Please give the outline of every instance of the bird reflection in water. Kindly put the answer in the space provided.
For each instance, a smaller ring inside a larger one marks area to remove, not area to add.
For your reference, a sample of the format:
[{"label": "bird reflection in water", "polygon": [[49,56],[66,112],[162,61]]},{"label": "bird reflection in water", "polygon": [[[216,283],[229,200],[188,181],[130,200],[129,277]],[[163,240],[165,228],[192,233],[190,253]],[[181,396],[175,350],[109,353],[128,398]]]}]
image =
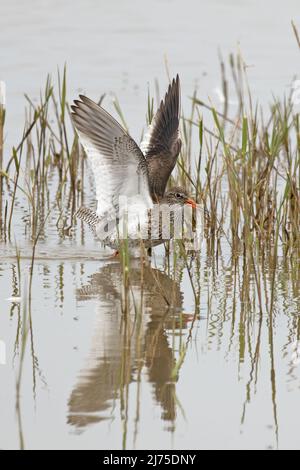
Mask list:
[{"label": "bird reflection in water", "polygon": [[141,268],[140,261],[130,266],[129,285],[127,292],[126,310],[124,312],[124,288],[120,263],[107,264],[98,272],[91,276],[90,283],[77,291],[77,301],[96,299],[96,313],[94,331],[90,351],[69,399],[68,408],[68,423],[80,430],[91,424],[110,418],[117,401],[120,400],[121,418],[126,421],[130,383],[137,383],[137,399],[136,422],[139,416],[140,384],[146,373],[147,380],[152,384],[154,401],[162,408],[161,417],[169,430],[174,430],[176,415],[176,384],[177,378],[174,372],[176,348],[191,317],[182,313],[182,295],[178,283],[160,270],[145,266]]}]

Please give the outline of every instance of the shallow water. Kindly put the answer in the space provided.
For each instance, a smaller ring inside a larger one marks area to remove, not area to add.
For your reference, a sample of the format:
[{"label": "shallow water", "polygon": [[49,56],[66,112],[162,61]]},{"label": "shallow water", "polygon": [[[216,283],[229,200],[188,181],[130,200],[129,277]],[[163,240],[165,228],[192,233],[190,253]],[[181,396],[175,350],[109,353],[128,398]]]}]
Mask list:
[{"label": "shallow water", "polygon": [[[271,318],[269,312],[273,266],[262,263],[263,309],[260,313],[253,272],[246,269],[241,258],[235,265],[226,250],[217,262],[203,251],[189,264],[199,301],[197,308],[189,273],[181,260],[174,269],[166,266],[164,251],[159,248],[150,268],[135,261],[131,268],[131,288],[125,309],[120,262],[110,260],[88,233],[77,231],[72,238],[60,238],[51,218],[36,250],[30,301],[28,297],[32,246],[21,222],[27,209],[20,201],[14,228],[14,238],[21,252],[21,275],[19,279],[15,242],[0,244],[0,340],[5,342],[6,358],[1,354],[0,377],[0,448],[92,448],[300,448],[298,418],[300,381],[299,308],[299,281],[284,258],[280,259],[276,277],[275,307]],[[23,4],[13,1],[1,5],[1,79],[7,83],[7,104],[6,149],[18,142],[22,133],[24,92],[36,97],[48,71],[55,74],[56,66],[68,62],[69,100],[84,88],[92,98],[111,91],[118,95],[134,136],[140,136],[144,121],[147,84],[157,77],[162,85],[167,82],[164,69],[164,53],[168,57],[171,73],[180,72],[183,85],[184,106],[197,81],[202,98],[210,96],[218,103],[215,87],[220,86],[217,47],[226,55],[239,43],[249,67],[248,75],[255,95],[261,102],[268,102],[272,92],[281,95],[288,91],[292,78],[298,72],[299,54],[290,27],[290,18],[296,18],[297,1],[190,2],[188,10],[178,1],[157,2],[150,10],[147,2],[100,2],[92,1],[62,2],[32,1]],[[22,375],[19,402],[16,388],[20,371]],[[27,337],[22,335],[24,323],[28,329]],[[22,362],[22,343],[26,354]]]},{"label": "shallow water", "polygon": [[[293,290],[286,267],[282,265],[278,271],[275,314],[271,322],[267,311],[260,315],[257,304],[248,310],[242,302],[243,275],[241,265],[235,278],[235,268],[223,260],[218,268],[210,258],[201,263],[199,281],[201,296],[199,309],[195,312],[191,286],[185,269],[181,283],[176,282],[176,276],[166,274],[163,269],[143,268],[137,260],[131,267],[131,288],[126,315],[122,311],[122,283],[121,268],[118,261],[78,259],[63,260],[62,253],[53,253],[46,259],[36,258],[32,297],[30,333],[26,342],[20,405],[20,424],[15,407],[15,392],[22,341],[17,335],[23,318],[22,307],[26,299],[18,300],[17,268],[14,260],[0,262],[1,292],[13,299],[1,301],[1,331],[7,347],[7,364],[1,368],[1,412],[3,433],[1,439],[1,448],[14,448],[20,445],[19,431],[27,448],[254,448],[291,448],[299,446],[297,406],[299,402],[300,373],[294,342],[299,326],[299,291]],[[25,287],[29,261],[24,259],[22,263],[22,281]],[[175,363],[183,346],[187,348],[182,364],[176,370]],[[170,306],[166,304],[162,292],[167,294]],[[267,273],[266,296],[270,290]]]},{"label": "shallow water", "polygon": [[217,106],[221,103],[216,89],[221,89],[218,49],[226,62],[229,54],[240,49],[248,66],[247,70],[254,97],[261,103],[270,103],[273,95],[280,96],[289,92],[292,79],[299,71],[299,53],[291,27],[291,19],[298,20],[298,0],[288,0],[284,2],[268,0],[261,2],[257,0],[191,0],[186,8],[180,0],[153,0],[151,9],[147,0],[119,1],[107,2],[103,0],[63,0],[31,0],[21,4],[16,0],[1,3],[0,31],[1,49],[0,79],[5,81],[7,86],[7,143],[9,147],[16,144],[22,136],[24,117],[24,94],[38,98],[48,73],[55,77],[58,67],[62,68],[66,61],[68,69],[68,100],[73,100],[80,90],[85,92],[92,98],[97,99],[104,93],[117,95],[134,137],[139,138],[144,122],[148,82],[154,94],[154,78],[158,79],[163,94],[166,84],[165,57],[168,63],[171,75],[181,74],[183,107],[189,109],[189,98],[197,84],[201,99],[208,101],[208,96]]}]

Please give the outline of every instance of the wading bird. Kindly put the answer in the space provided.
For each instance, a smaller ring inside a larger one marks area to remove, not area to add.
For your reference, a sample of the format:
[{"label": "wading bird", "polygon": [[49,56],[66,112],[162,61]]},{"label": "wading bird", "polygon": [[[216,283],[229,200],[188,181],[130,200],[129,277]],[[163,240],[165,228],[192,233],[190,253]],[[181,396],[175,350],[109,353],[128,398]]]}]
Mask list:
[{"label": "wading bird", "polygon": [[[149,248],[165,241],[162,232],[162,228],[166,221],[160,219],[153,222],[153,210],[156,205],[169,208],[171,216],[169,220],[173,225],[182,215],[182,208],[186,205],[196,207],[195,201],[189,197],[184,188],[176,187],[166,191],[167,182],[175,166],[181,147],[181,141],[179,137],[180,103],[180,81],[178,76],[173,80],[152,121],[145,138],[140,148],[127,132],[107,111],[87,97],[80,95],[72,107],[72,119],[80,140],[93,170],[96,185],[97,213],[87,208],[78,209],[77,216],[89,224],[106,245],[118,251],[120,239],[120,227],[124,227],[125,217],[129,248],[133,249],[140,245],[142,232],[145,247]],[[134,208],[128,217],[128,208]],[[121,199],[126,201],[125,206],[120,203]],[[156,236],[152,237],[154,224]]]}]

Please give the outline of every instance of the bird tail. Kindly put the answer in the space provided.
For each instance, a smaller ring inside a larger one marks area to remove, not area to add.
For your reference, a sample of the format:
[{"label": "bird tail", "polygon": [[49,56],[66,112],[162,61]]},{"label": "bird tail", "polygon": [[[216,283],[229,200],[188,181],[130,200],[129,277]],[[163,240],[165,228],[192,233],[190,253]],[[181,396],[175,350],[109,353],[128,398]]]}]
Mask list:
[{"label": "bird tail", "polygon": [[100,219],[96,213],[96,212],[88,208],[82,207],[76,212],[75,217],[76,217],[82,220],[86,223],[93,229],[100,223]]}]

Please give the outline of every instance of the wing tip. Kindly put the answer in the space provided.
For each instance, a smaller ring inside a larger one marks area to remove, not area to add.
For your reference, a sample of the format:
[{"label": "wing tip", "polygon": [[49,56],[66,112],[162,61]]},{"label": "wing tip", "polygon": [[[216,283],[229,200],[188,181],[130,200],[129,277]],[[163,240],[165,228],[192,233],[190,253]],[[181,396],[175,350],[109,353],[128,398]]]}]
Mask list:
[{"label": "wing tip", "polygon": [[97,106],[95,107],[100,107],[98,104],[86,96],[82,94],[79,94],[79,99],[75,99],[73,102],[73,105],[71,105],[72,110],[76,113],[77,110],[83,107],[81,106],[84,105],[85,105],[91,108]]},{"label": "wing tip", "polygon": [[175,112],[178,116],[179,118],[180,112],[180,105],[181,99],[180,95],[181,93],[180,82],[180,78],[178,73],[177,72],[176,77],[173,78],[171,83],[169,84],[168,89],[165,95],[164,99],[162,99],[160,105],[159,109],[162,111],[166,108],[171,107],[173,108],[173,112]]}]

